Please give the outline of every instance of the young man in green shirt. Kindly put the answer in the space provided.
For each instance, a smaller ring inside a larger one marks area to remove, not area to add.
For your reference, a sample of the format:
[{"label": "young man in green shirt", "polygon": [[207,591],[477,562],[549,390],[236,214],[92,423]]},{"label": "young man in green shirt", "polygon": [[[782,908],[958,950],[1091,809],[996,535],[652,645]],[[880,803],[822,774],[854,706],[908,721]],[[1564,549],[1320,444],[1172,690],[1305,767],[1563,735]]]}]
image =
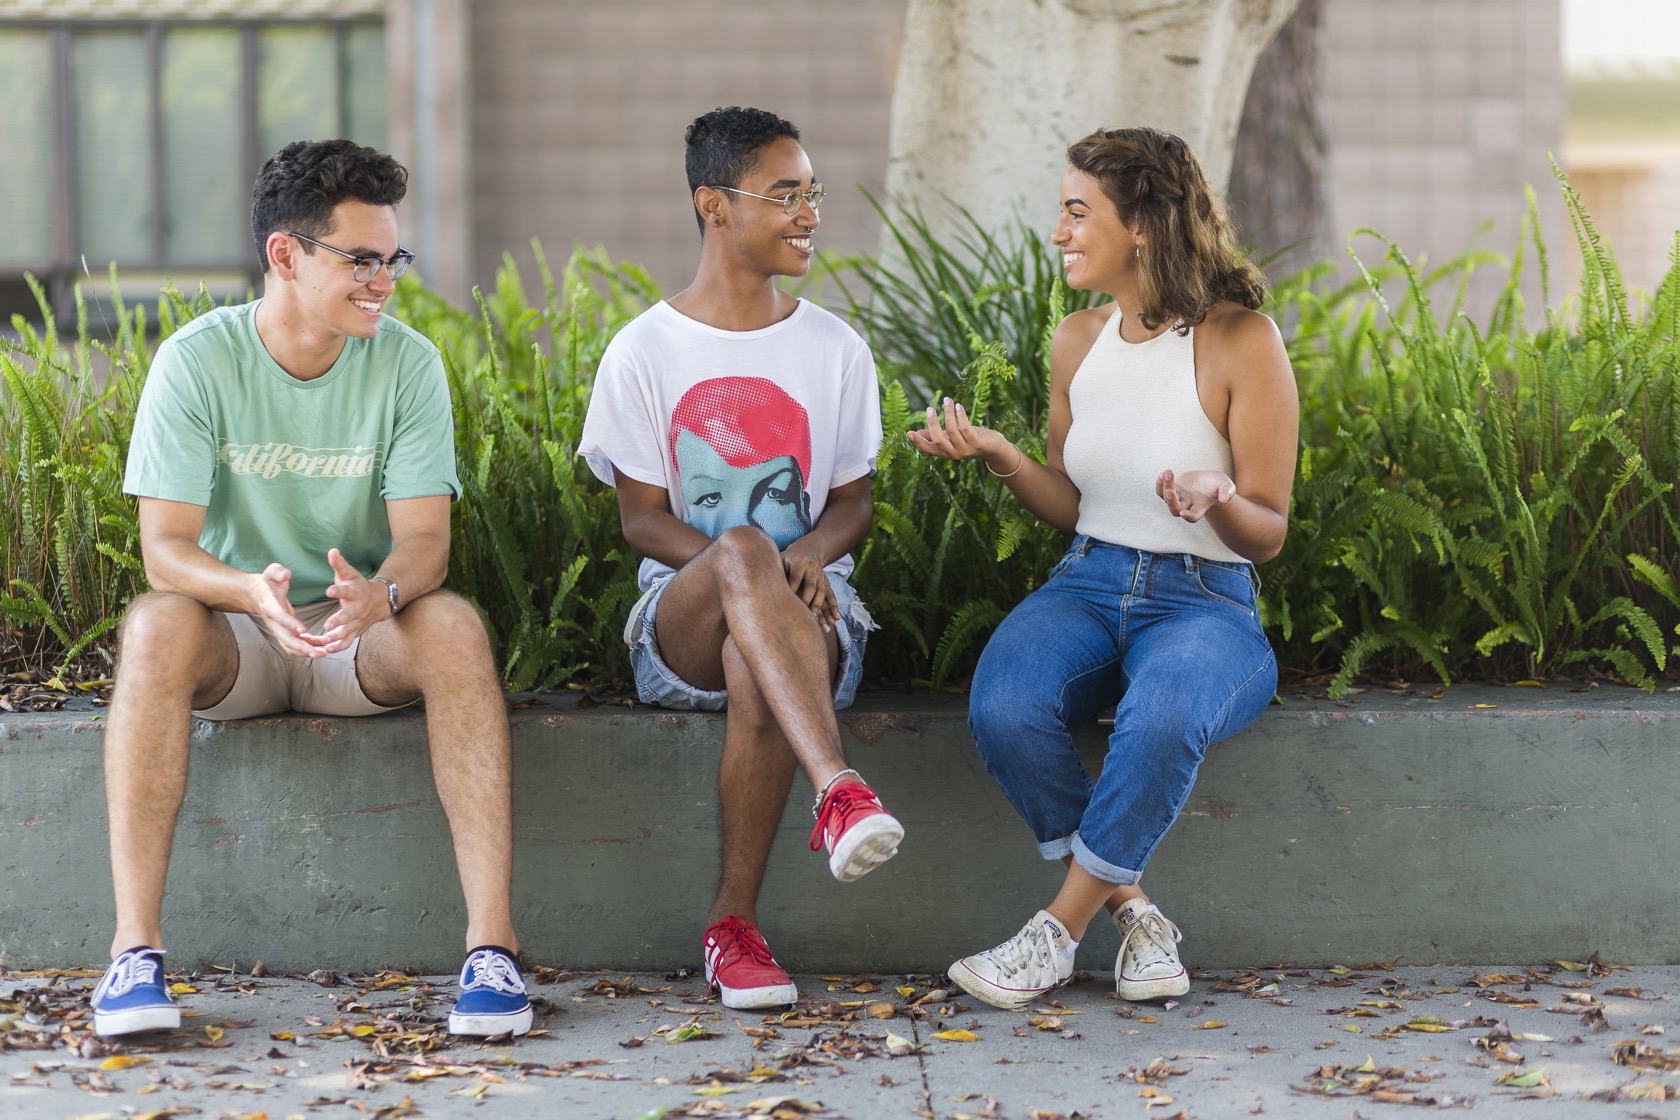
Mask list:
[{"label": "young man in green shirt", "polygon": [[143,558],[153,590],[132,602],[123,625],[117,683],[106,732],[106,778],[117,923],[111,964],[93,995],[95,1030],[105,1037],[180,1026],[163,976],[160,913],[171,840],[186,784],[190,719],[247,719],[288,709],[337,716],[374,715],[424,699],[433,774],[450,827],[468,913],[468,954],[449,1030],[479,1036],[527,1032],[532,1022],[511,921],[511,765],[508,723],[487,633],[468,602],[440,588],[449,563],[449,503],[459,493],[447,383],[438,352],[426,339],[382,313],[397,277],[414,257],[400,246],[395,208],[406,192],[406,171],[387,155],[341,140],[289,144],[264,165],[253,192],[252,229],[265,277],[263,298],[249,305],[217,309],[185,325],[158,348],[138,409],[124,489],[138,498]]}]

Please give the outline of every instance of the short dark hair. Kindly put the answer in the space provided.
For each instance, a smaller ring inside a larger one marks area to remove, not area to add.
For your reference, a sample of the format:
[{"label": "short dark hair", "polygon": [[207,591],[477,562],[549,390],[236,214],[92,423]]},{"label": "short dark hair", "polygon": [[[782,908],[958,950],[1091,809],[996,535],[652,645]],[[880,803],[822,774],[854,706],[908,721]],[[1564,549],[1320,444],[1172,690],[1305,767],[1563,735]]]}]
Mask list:
[{"label": "short dark hair", "polygon": [[1202,323],[1213,304],[1225,299],[1258,310],[1267,294],[1267,282],[1262,272],[1238,250],[1233,230],[1218,197],[1193,151],[1180,137],[1153,127],[1135,127],[1096,131],[1067,148],[1070,166],[1096,179],[1126,225],[1145,235],[1138,255],[1143,324],[1148,330],[1177,322],[1181,333]]},{"label": "short dark hair", "polygon": [[[685,132],[686,153],[685,160],[690,196],[701,186],[734,187],[758,165],[757,151],[773,141],[786,136],[798,142],[800,135],[796,126],[773,113],[755,108],[733,106],[714,110],[695,119]],[[702,234],[706,225],[697,208],[695,216]]]},{"label": "short dark hair", "polygon": [[[270,266],[266,250],[267,238],[274,232],[294,231],[309,237],[322,238],[331,233],[334,207],[347,199],[379,206],[396,206],[406,195],[407,173],[404,167],[389,155],[344,139],[313,141],[294,141],[264,162],[255,183],[252,196],[251,227],[262,272],[268,273]],[[301,244],[306,253],[313,253],[314,247],[307,242]]]}]

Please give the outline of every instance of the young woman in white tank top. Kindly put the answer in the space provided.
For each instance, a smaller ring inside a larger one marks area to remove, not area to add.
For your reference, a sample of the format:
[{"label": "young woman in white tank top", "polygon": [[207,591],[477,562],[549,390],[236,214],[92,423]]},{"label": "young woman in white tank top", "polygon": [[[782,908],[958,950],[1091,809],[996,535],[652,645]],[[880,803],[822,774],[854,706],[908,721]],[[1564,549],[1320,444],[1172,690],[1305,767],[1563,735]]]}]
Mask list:
[{"label": "young woman in white tank top", "polygon": [[[1275,557],[1284,542],[1298,436],[1297,389],[1278,330],[1258,310],[1266,291],[1263,275],[1236,252],[1229,224],[1197,160],[1181,139],[1152,128],[1101,130],[1070,146],[1061,186],[1061,215],[1051,239],[1061,252],[1069,286],[1107,294],[1112,302],[1067,316],[1054,335],[1047,457],[1041,465],[996,431],[973,425],[949,397],[910,438],[920,451],[949,459],[980,459],[1035,515],[1076,537],[1048,578],[1000,626],[983,653],[971,690],[970,722],[986,766],[1035,835],[1041,855],[1068,867],[1055,898],[1007,942],[953,963],[950,976],[974,996],[1001,1007],[1022,1008],[1071,977],[1075,950],[1090,921],[1106,907],[1120,930],[1116,990],[1128,1000],[1183,995],[1190,985],[1177,951],[1179,931],[1138,887],[1145,864],[1187,800],[1205,749],[1253,722],[1275,694],[1277,665],[1257,618],[1255,564]],[[1115,726],[1100,778],[1090,782],[1068,730],[1117,702]]]}]

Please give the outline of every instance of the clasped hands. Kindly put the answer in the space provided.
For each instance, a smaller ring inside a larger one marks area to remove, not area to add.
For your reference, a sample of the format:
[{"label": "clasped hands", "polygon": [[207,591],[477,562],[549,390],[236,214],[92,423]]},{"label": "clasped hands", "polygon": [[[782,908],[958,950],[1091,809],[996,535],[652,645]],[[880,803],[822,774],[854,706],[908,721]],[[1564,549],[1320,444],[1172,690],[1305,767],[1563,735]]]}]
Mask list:
[{"label": "clasped hands", "polygon": [[324,594],[338,601],[338,609],[326,619],[320,634],[311,634],[298,618],[289,601],[288,594],[292,573],[280,563],[272,563],[254,577],[258,581],[256,614],[275,639],[282,652],[290,656],[314,659],[344,650],[375,624],[390,617],[389,596],[384,584],[375,584],[347,563],[338,549],[332,548],[326,555],[336,577]]}]

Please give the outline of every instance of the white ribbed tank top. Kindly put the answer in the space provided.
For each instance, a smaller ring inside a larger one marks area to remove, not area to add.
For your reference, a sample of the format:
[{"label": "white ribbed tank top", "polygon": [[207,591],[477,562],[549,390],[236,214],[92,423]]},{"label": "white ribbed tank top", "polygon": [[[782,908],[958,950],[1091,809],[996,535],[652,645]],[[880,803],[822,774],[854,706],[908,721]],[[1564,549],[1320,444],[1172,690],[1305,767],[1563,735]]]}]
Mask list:
[{"label": "white ribbed tank top", "polygon": [[1220,540],[1206,520],[1193,524],[1171,515],[1155,491],[1156,479],[1163,469],[1180,473],[1207,468],[1233,474],[1232,449],[1205,414],[1197,393],[1194,357],[1194,329],[1182,336],[1171,328],[1144,343],[1125,343],[1120,334],[1122,312],[1116,308],[1077,370],[1069,388],[1072,419],[1063,450],[1065,471],[1081,493],[1077,531],[1103,541],[1156,553],[1187,553],[1220,561],[1247,562]]}]

